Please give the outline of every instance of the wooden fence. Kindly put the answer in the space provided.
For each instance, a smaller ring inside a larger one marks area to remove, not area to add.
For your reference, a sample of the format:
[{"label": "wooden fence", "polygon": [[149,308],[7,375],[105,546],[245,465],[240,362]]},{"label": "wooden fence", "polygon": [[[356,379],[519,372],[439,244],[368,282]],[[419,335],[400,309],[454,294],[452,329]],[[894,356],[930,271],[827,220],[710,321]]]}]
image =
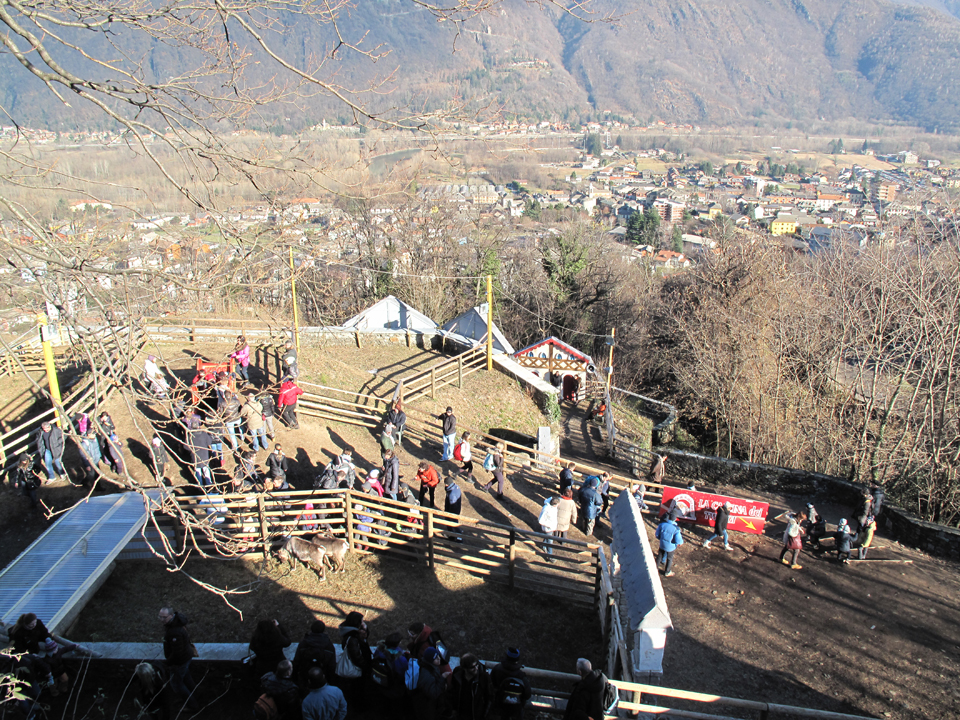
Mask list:
[{"label": "wooden fence", "polygon": [[462,388],[464,378],[477,371],[486,367],[486,347],[481,345],[461,353],[452,358],[443,361],[423,371],[400,381],[402,399],[407,403],[428,395],[432,398],[436,398],[436,392],[439,388],[456,383],[458,388]]},{"label": "wooden fence", "polygon": [[[229,558],[255,552],[265,556],[287,535],[310,535],[324,530],[346,539],[355,552],[371,552],[414,561],[431,568],[444,566],[516,588],[548,594],[585,607],[593,607],[598,594],[600,546],[435,510],[349,490],[312,490],[275,493],[181,496],[168,495],[166,504],[155,517],[156,527],[174,539],[170,549],[177,555],[195,551],[206,557]],[[179,512],[195,517],[198,522],[178,523]]]},{"label": "wooden fence", "polygon": [[[126,329],[108,329],[97,333],[91,337],[99,346],[100,351],[105,352],[104,362],[77,385],[72,388],[69,397],[64,399],[63,412],[68,417],[79,412],[90,412],[106,400],[115,388],[118,380],[125,378],[127,373],[126,360],[136,354],[143,342],[143,333]],[[13,466],[21,452],[33,452],[36,436],[43,422],[53,420],[56,416],[55,409],[51,406],[18,425],[0,434],[0,465],[4,474]],[[69,427],[64,427],[64,432],[69,432]]]}]

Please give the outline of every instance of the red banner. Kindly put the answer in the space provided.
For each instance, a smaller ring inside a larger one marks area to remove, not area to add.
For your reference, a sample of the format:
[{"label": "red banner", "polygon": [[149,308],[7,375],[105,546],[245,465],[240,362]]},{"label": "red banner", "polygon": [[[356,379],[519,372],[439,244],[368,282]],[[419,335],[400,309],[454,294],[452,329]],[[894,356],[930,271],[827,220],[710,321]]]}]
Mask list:
[{"label": "red banner", "polygon": [[727,526],[728,530],[761,535],[769,509],[768,503],[747,500],[673,487],[664,486],[659,516],[666,514],[674,505],[682,511],[677,521],[685,521],[713,528],[717,508],[725,502],[731,502],[730,518]]}]

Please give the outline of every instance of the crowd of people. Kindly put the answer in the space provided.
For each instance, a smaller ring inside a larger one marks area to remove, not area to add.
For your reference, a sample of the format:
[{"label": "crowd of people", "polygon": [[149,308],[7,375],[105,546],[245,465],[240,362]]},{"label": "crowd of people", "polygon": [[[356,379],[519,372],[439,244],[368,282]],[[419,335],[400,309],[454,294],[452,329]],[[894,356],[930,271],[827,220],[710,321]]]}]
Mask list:
[{"label": "crowd of people", "polygon": [[[414,720],[481,720],[493,714],[505,720],[519,720],[534,693],[518,647],[507,647],[498,663],[488,669],[474,653],[466,652],[454,659],[441,633],[420,621],[399,632],[392,632],[375,643],[369,637],[367,624],[359,611],[348,612],[331,637],[323,620],[313,621],[300,641],[291,662],[283,651],[292,644],[291,634],[274,618],[259,621],[249,644],[249,655],[241,661],[256,691],[249,694],[253,717],[265,720],[345,720],[349,711]],[[197,686],[189,670],[195,651],[186,630],[187,618],[165,606],[158,614],[164,628],[164,653],[171,691],[188,710],[198,708]],[[601,671],[593,669],[589,660],[580,658],[576,667],[580,680],[571,687],[564,720],[585,720],[600,717],[616,703],[616,691]]]}]

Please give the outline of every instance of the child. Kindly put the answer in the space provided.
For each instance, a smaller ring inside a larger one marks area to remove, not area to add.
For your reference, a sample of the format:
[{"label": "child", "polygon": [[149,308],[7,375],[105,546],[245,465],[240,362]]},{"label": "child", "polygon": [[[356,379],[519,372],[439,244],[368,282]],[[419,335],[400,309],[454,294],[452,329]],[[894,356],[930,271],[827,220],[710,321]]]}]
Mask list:
[{"label": "child", "polygon": [[836,541],[837,557],[838,561],[844,564],[848,564],[851,551],[852,542],[855,536],[848,526],[846,519],[841,519],[834,536]]},{"label": "child", "polygon": [[673,554],[678,547],[684,543],[682,533],[676,522],[667,515],[664,520],[659,525],[654,536],[660,541],[660,549],[658,559],[658,565],[664,563],[664,577],[671,577],[676,574],[672,571],[673,558]]},{"label": "child", "polygon": [[[801,513],[798,515],[794,513],[787,513],[788,526],[783,535],[783,541],[784,545],[780,554],[780,561],[785,564],[789,564],[791,568],[795,570],[802,569],[798,562],[800,552],[802,548],[802,537],[804,533],[800,523],[806,518],[806,513]],[[792,562],[789,562],[784,558],[789,550],[793,552]]]},{"label": "child", "polygon": [[459,473],[466,476],[471,482],[476,482],[473,473],[473,465],[470,441],[471,433],[468,431],[463,433],[459,447],[463,465]]}]

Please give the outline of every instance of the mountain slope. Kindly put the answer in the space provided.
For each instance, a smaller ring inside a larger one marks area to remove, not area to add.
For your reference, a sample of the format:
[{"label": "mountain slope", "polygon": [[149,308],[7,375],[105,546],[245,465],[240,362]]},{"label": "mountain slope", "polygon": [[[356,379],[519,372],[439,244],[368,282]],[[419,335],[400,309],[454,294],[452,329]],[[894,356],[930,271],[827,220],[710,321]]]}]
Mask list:
[{"label": "mountain slope", "polygon": [[[493,10],[458,27],[438,20],[408,0],[359,0],[356,7],[342,14],[337,25],[342,37],[382,56],[375,62],[344,47],[331,57],[336,38],[330,26],[312,25],[293,14],[281,16],[281,31],[270,35],[281,53],[303,68],[325,59],[322,73],[371,110],[382,111],[398,107],[420,110],[448,109],[455,99],[477,114],[496,108],[530,117],[580,119],[605,111],[683,122],[712,123],[740,122],[764,115],[794,119],[821,117],[903,121],[941,129],[955,128],[960,112],[960,20],[928,7],[865,0],[599,0],[597,11],[622,14],[619,24],[583,23],[557,11],[519,0],[506,0]],[[1,104],[20,124],[79,125],[89,123],[96,114],[79,106],[66,109],[6,54],[0,58],[6,81],[0,91]],[[143,57],[146,77],[163,78],[188,72],[197,64],[197,57],[122,32],[106,41],[102,36],[84,40],[84,46],[111,57],[119,46],[132,57]],[[317,95],[298,99],[299,110],[264,107],[251,123],[264,126],[279,122],[292,131],[326,118],[351,119],[341,104]],[[260,52],[251,68],[250,83],[271,82],[278,68]],[[96,70],[84,59],[66,52],[65,61],[84,71]],[[377,84],[376,93],[353,95],[348,91]],[[936,0],[945,9],[954,0]]]}]

